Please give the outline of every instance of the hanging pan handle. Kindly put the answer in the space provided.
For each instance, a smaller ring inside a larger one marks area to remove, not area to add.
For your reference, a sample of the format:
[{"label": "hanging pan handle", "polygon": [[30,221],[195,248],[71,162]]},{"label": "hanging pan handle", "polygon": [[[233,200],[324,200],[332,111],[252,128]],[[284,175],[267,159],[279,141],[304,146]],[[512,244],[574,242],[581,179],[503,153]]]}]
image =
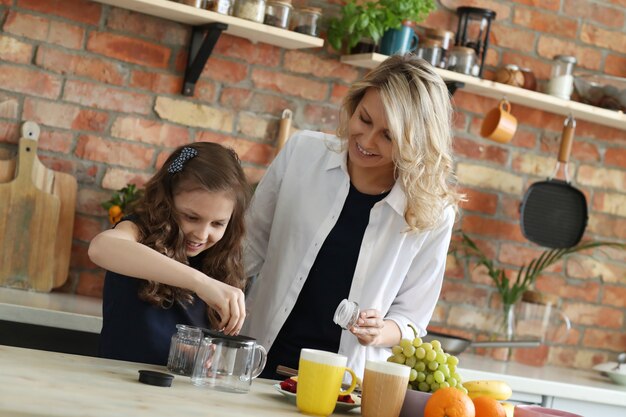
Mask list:
[{"label": "hanging pan handle", "polygon": [[560,148],[558,156],[558,161],[561,163],[567,164],[570,156],[573,140],[574,133],[576,125],[576,121],[571,114],[565,121],[564,124],[561,141]]}]

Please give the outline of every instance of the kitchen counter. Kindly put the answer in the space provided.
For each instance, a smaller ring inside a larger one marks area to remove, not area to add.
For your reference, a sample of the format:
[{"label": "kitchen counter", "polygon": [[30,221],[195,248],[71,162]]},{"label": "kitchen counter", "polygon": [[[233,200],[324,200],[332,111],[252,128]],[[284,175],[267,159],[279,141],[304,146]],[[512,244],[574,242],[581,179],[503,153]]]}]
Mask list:
[{"label": "kitchen counter", "polygon": [[604,377],[598,372],[590,370],[579,370],[553,366],[535,367],[512,362],[497,361],[486,357],[468,354],[459,355],[459,372],[465,381],[481,379],[493,379],[506,381],[511,387],[514,393],[514,397],[521,401],[541,403],[545,406],[572,412],[589,417],[616,415],[622,416],[626,415],[626,387],[612,383],[608,377]]},{"label": "kitchen counter", "polygon": [[[138,369],[165,371],[163,367],[105,359],[4,346],[0,346],[0,415],[22,416],[126,416],[141,417],[170,416],[259,417],[302,416],[291,402],[273,388],[274,381],[258,379],[252,383],[251,393],[246,394],[226,393],[192,385],[188,377],[176,376],[171,388],[166,388],[147,385],[138,382]],[[342,415],[361,415],[358,408]]]},{"label": "kitchen counter", "polygon": [[62,293],[42,293],[6,288],[0,288],[0,320],[85,332],[94,333],[99,333],[102,326],[102,299]]}]

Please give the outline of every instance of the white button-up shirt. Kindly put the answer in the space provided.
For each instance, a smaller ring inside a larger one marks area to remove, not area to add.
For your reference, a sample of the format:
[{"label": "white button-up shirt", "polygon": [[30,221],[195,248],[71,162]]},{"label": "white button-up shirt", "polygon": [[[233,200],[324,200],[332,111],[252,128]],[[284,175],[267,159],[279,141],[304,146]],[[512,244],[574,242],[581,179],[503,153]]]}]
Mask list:
[{"label": "white button-up shirt", "polygon": [[[246,218],[245,267],[247,276],[257,275],[246,300],[248,315],[241,333],[255,338],[269,350],[295,304],[321,247],[339,217],[348,194],[350,182],[347,166],[347,150],[342,151],[339,139],[334,136],[312,131],[300,131],[291,138],[270,166],[257,188]],[[413,339],[413,331],[406,325],[413,322],[422,336],[434,310],[441,288],[447,252],[454,220],[454,209],[448,206],[442,214],[442,221],[435,229],[424,232],[407,232],[408,226],[404,218],[406,198],[400,183],[396,182],[389,194],[372,208],[363,239],[350,290],[349,299],[358,303],[362,309],[379,309],[386,320],[393,320],[400,328],[405,338]],[[347,331],[342,331],[339,353],[348,356],[348,366],[362,377],[366,359],[385,360],[391,354],[388,348],[361,346],[356,337]],[[334,310],[338,306],[328,305],[328,309]]]}]

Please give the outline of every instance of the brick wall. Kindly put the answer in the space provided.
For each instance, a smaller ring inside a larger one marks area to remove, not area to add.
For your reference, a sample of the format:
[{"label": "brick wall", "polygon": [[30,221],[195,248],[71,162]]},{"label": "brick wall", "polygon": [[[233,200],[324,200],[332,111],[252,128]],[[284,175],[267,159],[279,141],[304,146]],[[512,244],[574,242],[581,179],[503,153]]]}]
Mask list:
[{"label": "brick wall", "polygon": [[[190,27],[85,0],[0,0],[0,151],[15,151],[21,120],[34,120],[42,126],[39,157],[51,168],[72,173],[80,181],[70,278],[61,291],[100,297],[103,274],[85,255],[90,238],[108,226],[105,213],[98,204],[128,182],[142,184],[175,146],[194,141],[214,141],[234,147],[240,155],[251,182],[259,179],[272,158],[280,113],[286,108],[293,109],[295,127],[334,131],[338,106],[349,84],[363,74],[361,70],[339,63],[337,54],[327,49],[290,51],[222,35],[200,79],[193,99],[180,95]],[[539,253],[538,247],[526,242],[520,233],[518,207],[524,190],[533,182],[547,176],[553,168],[563,117],[517,105],[512,106],[521,126],[510,144],[502,145],[480,139],[478,133],[483,116],[497,101],[461,92],[456,92],[455,146],[459,178],[470,199],[458,224],[501,264],[512,271]],[[551,57],[558,53],[574,54],[585,69],[626,77],[626,1],[549,0],[473,1],[443,0],[424,25],[456,30],[455,8],[461,4],[492,8],[499,15],[493,25],[493,46],[487,58],[488,74],[501,64],[516,63],[532,67],[540,80],[549,77]],[[626,252],[609,251],[594,257],[575,257],[552,268],[537,281],[537,288],[561,296],[564,309],[573,321],[573,329],[566,341],[541,352],[554,364],[587,367],[626,349]],[[626,242],[626,131],[578,121],[571,166],[575,183],[588,195],[591,214],[586,237]],[[469,268],[451,256],[442,296],[432,324],[475,338],[487,337],[489,311],[498,311],[498,296],[483,270]],[[539,351],[516,351],[517,360],[536,364]],[[335,12],[339,0],[313,2]]]}]

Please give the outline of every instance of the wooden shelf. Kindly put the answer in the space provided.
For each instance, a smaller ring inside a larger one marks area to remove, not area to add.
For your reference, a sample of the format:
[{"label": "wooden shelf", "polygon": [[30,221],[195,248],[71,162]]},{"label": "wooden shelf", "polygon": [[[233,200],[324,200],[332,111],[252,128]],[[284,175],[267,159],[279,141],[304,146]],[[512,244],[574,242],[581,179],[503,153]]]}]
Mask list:
[{"label": "wooden shelf", "polygon": [[194,26],[204,25],[209,23],[218,22],[228,25],[228,29],[223,32],[238,37],[246,38],[254,43],[258,42],[265,43],[287,49],[294,49],[322,47],[324,43],[323,39],[250,21],[232,16],[225,15],[197,8],[168,0],[92,0],[97,2],[154,16]]},{"label": "wooden shelf", "polygon": [[[510,102],[545,111],[566,116],[572,114],[575,118],[619,129],[626,130],[626,114],[619,111],[605,109],[573,101],[565,100],[549,95],[504,84],[482,79],[442,69],[435,69],[444,80],[464,82],[464,91],[491,98],[500,99],[505,96]],[[341,57],[341,62],[363,68],[373,68],[386,59],[386,55],[375,53],[364,53],[366,54],[345,55]]]}]

